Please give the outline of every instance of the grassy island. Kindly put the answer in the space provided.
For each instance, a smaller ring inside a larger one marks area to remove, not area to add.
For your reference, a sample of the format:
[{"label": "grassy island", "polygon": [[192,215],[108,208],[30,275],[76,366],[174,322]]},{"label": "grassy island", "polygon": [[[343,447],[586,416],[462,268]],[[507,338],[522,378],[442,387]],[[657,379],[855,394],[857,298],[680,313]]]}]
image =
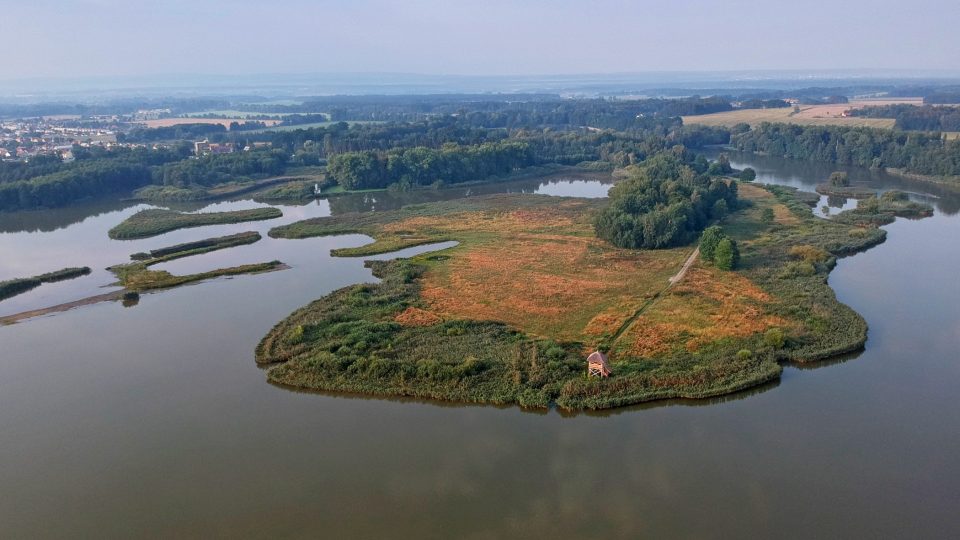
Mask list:
[{"label": "grassy island", "polygon": [[[381,282],[343,288],[295,312],[270,331],[256,349],[257,362],[274,365],[267,373],[273,382],[301,388],[543,407],[553,404],[565,409],[597,409],[673,397],[701,398],[735,391],[778,378],[781,361],[814,361],[856,350],[865,344],[867,325],[859,315],[838,301],[826,280],[837,259],[881,243],[886,235],[871,219],[817,219],[793,189],[742,184],[739,191],[745,206],[722,221],[723,229],[740,245],[741,261],[737,271],[724,271],[700,260],[678,275],[694,246],[653,250],[619,249],[594,237],[592,221],[607,201],[527,195],[497,195],[406,207],[396,211],[318,218],[272,229],[271,236],[293,238],[363,232],[375,239],[370,245],[337,251],[337,255],[368,255],[431,242],[457,239],[457,247],[404,260],[369,263]],[[599,344],[609,348],[614,375],[603,380],[585,377],[585,355]],[[672,286],[667,278],[680,276]]]},{"label": "grassy island", "polygon": [[823,195],[848,198],[861,199],[873,197],[877,194],[876,190],[865,187],[853,186],[837,186],[826,184],[818,184],[815,188],[817,193]]},{"label": "grassy island", "polygon": [[261,235],[255,230],[236,234],[190,242],[153,250],[147,253],[138,253],[131,255],[131,259],[139,261],[145,261],[153,264],[184,257],[201,254],[237,246],[251,244],[261,240]]},{"label": "grassy island", "polygon": [[117,239],[135,239],[151,237],[179,229],[224,224],[228,224],[271,219],[282,217],[282,213],[279,209],[270,207],[224,212],[198,213],[185,213],[162,209],[149,209],[143,210],[131,216],[109,231],[110,238]]},{"label": "grassy island", "polygon": [[7,299],[26,292],[40,286],[44,283],[49,283],[71,279],[90,274],[91,270],[89,267],[74,267],[62,269],[57,271],[26,278],[21,278],[0,282],[0,301]]},{"label": "grassy island", "polygon": [[119,278],[119,283],[129,291],[140,292],[174,287],[194,282],[226,276],[261,273],[283,269],[287,267],[280,261],[269,261],[271,262],[242,265],[236,267],[224,268],[201,273],[177,276],[162,270],[148,270],[148,263],[140,262],[115,266],[108,268]]},{"label": "grassy island", "polygon": [[285,266],[279,261],[245,265],[183,276],[176,276],[164,271],[149,270],[151,266],[172,260],[242,245],[255,243],[262,238],[258,232],[245,232],[237,234],[195,241],[153,250],[148,253],[137,253],[130,256],[135,262],[112,266],[108,269],[118,277],[119,283],[129,291],[139,292],[173,287],[188,283],[224,276],[267,272],[281,269]]}]

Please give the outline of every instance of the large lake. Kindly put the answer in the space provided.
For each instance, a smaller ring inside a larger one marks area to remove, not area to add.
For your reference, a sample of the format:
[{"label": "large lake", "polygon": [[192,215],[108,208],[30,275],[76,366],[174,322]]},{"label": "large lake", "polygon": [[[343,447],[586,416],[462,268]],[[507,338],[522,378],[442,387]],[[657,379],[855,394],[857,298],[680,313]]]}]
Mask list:
[{"label": "large lake", "polygon": [[[289,240],[273,240],[165,264],[171,272],[191,272],[280,258],[291,270],[217,280],[144,296],[136,307],[107,302],[0,328],[0,538],[107,537],[501,538],[774,537],[956,537],[960,528],[960,414],[955,413],[960,379],[960,241],[960,196],[869,171],[852,169],[852,181],[906,190],[936,206],[934,218],[890,224],[886,244],[841,261],[829,280],[842,300],[864,315],[872,328],[865,352],[840,360],[802,367],[786,366],[781,382],[718,400],[663,402],[597,414],[566,415],[541,411],[301,393],[269,385],[252,358],[255,345],[273,325],[297,308],[337,288],[372,279],[361,260],[330,258],[329,249],[365,243],[363,236]],[[104,292],[112,278],[102,268],[125,260],[130,253],[190,240],[248,230],[265,231],[278,224],[336,212],[391,208],[406,203],[501,190],[603,196],[609,181],[569,176],[515,183],[410,194],[343,197],[302,206],[281,206],[285,217],[272,221],[184,230],[141,241],[110,241],[105,231],[143,206],[93,202],[64,211],[0,215],[0,280],[75,265],[93,266],[91,276],[40,288],[0,304],[0,316]],[[734,154],[734,167],[754,166],[759,180],[811,189],[831,173],[829,166]],[[257,203],[243,201],[217,204],[204,210],[256,207]]]}]

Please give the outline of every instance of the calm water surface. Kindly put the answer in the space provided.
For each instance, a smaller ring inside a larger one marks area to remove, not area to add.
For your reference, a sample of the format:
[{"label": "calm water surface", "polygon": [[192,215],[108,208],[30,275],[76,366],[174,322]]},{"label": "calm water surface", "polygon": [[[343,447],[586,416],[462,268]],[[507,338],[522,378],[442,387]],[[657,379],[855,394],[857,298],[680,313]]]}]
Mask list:
[{"label": "calm water surface", "polygon": [[[364,244],[364,236],[272,241],[168,263],[167,270],[189,272],[277,258],[291,264],[291,270],[213,281],[145,296],[135,308],[108,302],[0,329],[0,537],[326,537],[330,538],[707,537],[955,537],[960,529],[960,415],[955,413],[960,376],[960,301],[959,197],[860,170],[856,179],[912,191],[938,208],[934,218],[891,224],[886,244],[841,262],[830,279],[840,298],[863,314],[872,327],[866,351],[854,357],[804,368],[786,367],[782,382],[721,400],[665,403],[572,417],[550,412],[297,393],[269,385],[253,361],[253,347],[271,326],[303,304],[339,287],[372,279],[360,260],[329,258],[330,248]],[[280,220],[188,230],[136,242],[110,242],[105,231],[138,208],[105,207],[57,225],[55,216],[0,216],[0,280],[80,263],[101,268],[144,249],[244,230],[265,231],[276,224],[339,211],[388,208],[416,197],[444,197],[445,192],[332,200],[300,207],[285,206]],[[829,175],[830,167],[733,155],[734,166],[755,166],[761,180],[811,188]],[[98,269],[93,275],[24,294],[17,305],[28,309],[101,291],[110,278]],[[563,193],[562,183],[534,183],[515,189]],[[603,186],[571,182],[569,188],[602,194]],[[256,206],[254,202],[220,204],[216,209]]]}]

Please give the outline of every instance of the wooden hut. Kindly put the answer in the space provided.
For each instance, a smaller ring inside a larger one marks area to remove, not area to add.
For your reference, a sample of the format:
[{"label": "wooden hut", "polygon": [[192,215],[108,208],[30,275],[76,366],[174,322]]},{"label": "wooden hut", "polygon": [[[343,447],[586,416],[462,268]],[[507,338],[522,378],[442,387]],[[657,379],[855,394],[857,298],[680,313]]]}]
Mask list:
[{"label": "wooden hut", "polygon": [[604,377],[608,377],[612,372],[609,365],[607,357],[603,352],[595,351],[589,355],[587,359],[588,367],[588,376]]}]

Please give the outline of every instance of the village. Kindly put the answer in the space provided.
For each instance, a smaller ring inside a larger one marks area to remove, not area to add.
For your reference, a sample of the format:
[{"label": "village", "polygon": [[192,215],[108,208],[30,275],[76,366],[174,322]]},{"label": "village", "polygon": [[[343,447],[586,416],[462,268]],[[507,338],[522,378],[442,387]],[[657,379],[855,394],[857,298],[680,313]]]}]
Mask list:
[{"label": "village", "polygon": [[[168,118],[172,112],[168,109],[150,109],[124,114],[82,116],[78,115],[57,115],[10,119],[0,119],[0,161],[28,161],[32,158],[43,155],[55,155],[65,162],[74,161],[74,147],[88,148],[99,147],[107,149],[124,148],[145,148],[157,149],[171,146],[172,142],[156,142],[150,143],[128,140],[123,136],[133,129],[151,127],[150,122]],[[257,142],[238,147],[230,143],[212,142],[205,138],[192,142],[195,156],[229,153],[239,150],[249,151],[266,147],[269,143]]]}]

